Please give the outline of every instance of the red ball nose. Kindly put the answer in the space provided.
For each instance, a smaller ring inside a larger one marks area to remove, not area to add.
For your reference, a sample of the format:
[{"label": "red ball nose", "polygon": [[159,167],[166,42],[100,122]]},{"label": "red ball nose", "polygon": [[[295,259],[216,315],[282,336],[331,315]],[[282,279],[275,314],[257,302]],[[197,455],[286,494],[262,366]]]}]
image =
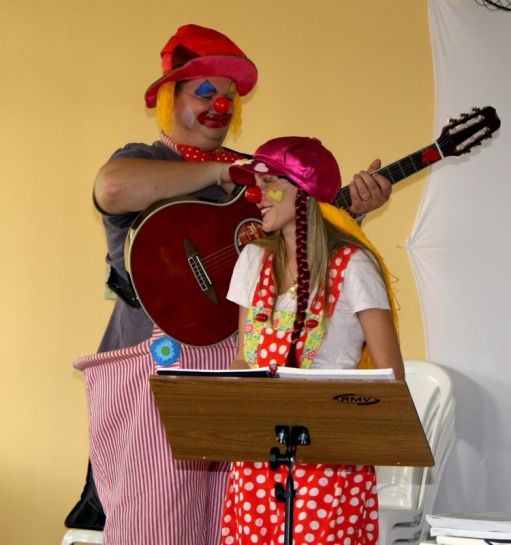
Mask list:
[{"label": "red ball nose", "polygon": [[260,202],[262,197],[262,192],[259,186],[251,186],[246,189],[246,190],[244,195],[247,201],[256,204]]},{"label": "red ball nose", "polygon": [[219,97],[214,100],[213,105],[215,111],[219,113],[228,113],[231,105],[231,102],[225,97]]}]

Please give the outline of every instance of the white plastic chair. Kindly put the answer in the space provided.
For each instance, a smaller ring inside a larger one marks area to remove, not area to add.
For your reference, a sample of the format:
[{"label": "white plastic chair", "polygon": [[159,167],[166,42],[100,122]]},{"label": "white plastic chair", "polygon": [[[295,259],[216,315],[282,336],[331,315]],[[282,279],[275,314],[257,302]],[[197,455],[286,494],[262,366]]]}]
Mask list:
[{"label": "white plastic chair", "polygon": [[432,510],[437,493],[440,480],[449,454],[455,442],[454,423],[454,401],[451,381],[445,370],[436,364],[424,361],[406,360],[405,365],[406,381],[437,465],[431,468],[397,467],[376,467],[380,508],[380,534],[379,545],[393,545],[405,540],[408,545],[413,545],[425,539],[428,529],[424,514]]},{"label": "white plastic chair", "polygon": [[103,532],[99,531],[79,529],[70,529],[64,536],[61,545],[86,544],[103,545]]},{"label": "white plastic chair", "polygon": [[[426,468],[424,478],[426,483],[423,489],[424,500],[419,500],[420,508],[417,512],[417,517],[415,521],[410,523],[396,523],[390,530],[390,537],[389,542],[395,544],[396,542],[405,540],[411,545],[424,541],[429,529],[425,516],[427,513],[431,513],[436,499],[436,493],[438,489],[438,475],[442,475],[449,454],[455,442],[455,436],[448,433],[443,458],[432,468]],[[427,492],[432,486],[432,492]]]}]

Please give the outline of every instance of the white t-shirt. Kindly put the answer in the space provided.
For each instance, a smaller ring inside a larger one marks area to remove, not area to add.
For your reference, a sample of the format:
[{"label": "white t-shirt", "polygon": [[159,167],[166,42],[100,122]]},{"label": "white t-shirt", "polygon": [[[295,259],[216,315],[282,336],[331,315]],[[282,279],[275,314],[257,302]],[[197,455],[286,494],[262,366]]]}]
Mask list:
[{"label": "white t-shirt", "polygon": [[[364,341],[364,336],[356,313],[371,308],[390,309],[388,297],[383,280],[366,254],[360,250],[354,253],[345,271],[341,292],[327,331],[313,364],[313,368],[353,368],[358,364]],[[242,251],[235,266],[227,296],[229,300],[245,308],[251,308],[255,289],[260,277],[264,249],[250,243]],[[296,310],[296,300],[287,293],[278,297],[275,310]]]}]

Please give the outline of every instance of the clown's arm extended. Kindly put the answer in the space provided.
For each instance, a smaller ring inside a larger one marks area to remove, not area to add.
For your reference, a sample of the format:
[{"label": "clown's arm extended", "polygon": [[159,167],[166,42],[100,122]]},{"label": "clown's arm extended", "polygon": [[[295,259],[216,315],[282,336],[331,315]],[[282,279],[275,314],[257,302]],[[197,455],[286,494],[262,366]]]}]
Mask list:
[{"label": "clown's arm extended", "polygon": [[[107,162],[100,170],[96,178],[94,190],[95,199],[100,208],[110,214],[119,214],[144,210],[150,205],[162,199],[194,193],[209,186],[225,181],[225,164],[217,162],[186,162],[151,160],[136,158],[119,158]],[[222,183],[222,187],[228,191],[232,188],[231,184]]]}]

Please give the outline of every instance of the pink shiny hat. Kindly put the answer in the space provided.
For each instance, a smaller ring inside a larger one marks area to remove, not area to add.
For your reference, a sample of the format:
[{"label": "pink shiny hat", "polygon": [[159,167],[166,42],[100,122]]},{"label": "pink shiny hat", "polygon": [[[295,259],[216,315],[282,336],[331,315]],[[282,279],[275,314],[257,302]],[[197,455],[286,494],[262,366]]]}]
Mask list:
[{"label": "pink shiny hat", "polygon": [[318,138],[292,136],[288,137],[281,137],[270,140],[257,149],[252,159],[242,159],[234,163],[228,171],[233,182],[242,185],[255,185],[254,175],[273,175],[287,178],[303,190],[321,202],[332,203],[337,195],[341,188],[341,177],[339,167],[335,158],[331,152],[323,146]]},{"label": "pink shiny hat", "polygon": [[175,35],[171,37],[161,52],[163,75],[148,88],[145,94],[146,105],[150,108],[155,107],[158,90],[161,85],[167,81],[179,81],[212,77],[227,77],[235,82],[237,91],[240,96],[244,96],[252,90],[256,83],[258,74],[256,66],[235,43],[223,34],[215,30],[192,24],[188,24],[179,28]]}]

